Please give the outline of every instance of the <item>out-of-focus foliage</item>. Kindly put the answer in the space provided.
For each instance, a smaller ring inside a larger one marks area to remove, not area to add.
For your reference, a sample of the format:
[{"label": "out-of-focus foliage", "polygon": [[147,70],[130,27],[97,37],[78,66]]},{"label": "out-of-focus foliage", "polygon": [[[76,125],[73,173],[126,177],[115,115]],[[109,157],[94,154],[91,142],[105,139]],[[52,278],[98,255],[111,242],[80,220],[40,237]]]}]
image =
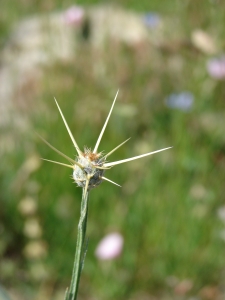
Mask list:
[{"label": "out-of-focus foliage", "polygon": [[[218,0],[206,1],[124,1],[117,1],[123,8],[143,13],[157,12],[167,28],[169,38],[158,47],[141,44],[134,46],[113,43],[100,52],[94,52],[87,42],[81,43],[72,62],[58,62],[44,68],[43,76],[36,85],[28,84],[25,91],[20,91],[19,99],[26,99],[21,102],[14,100],[14,105],[27,120],[25,131],[18,131],[14,125],[0,128],[1,140],[0,189],[0,280],[15,299],[63,299],[64,290],[69,284],[73,262],[80,206],[81,190],[73,184],[70,169],[40,161],[41,157],[58,161],[64,160],[37,138],[35,130],[59,150],[73,158],[75,150],[63,124],[53,100],[55,95],[80,147],[93,147],[106,117],[116,92],[120,88],[116,106],[99,148],[107,152],[129,137],[130,141],[112,155],[112,160],[122,159],[169,146],[173,149],[107,170],[107,177],[122,185],[122,189],[105,182],[91,193],[88,227],[89,245],[80,288],[80,299],[176,299],[182,296],[186,299],[221,299],[224,286],[224,242],[225,238],[224,217],[225,144],[224,79],[213,78],[207,70],[207,64],[210,58],[223,55],[224,47],[224,3]],[[63,9],[71,5],[71,1],[5,1],[1,3],[0,20],[0,43],[2,48],[9,42],[12,24],[32,14],[40,14]],[[106,233],[119,231],[124,237],[124,248],[120,257],[113,261],[98,261],[94,254],[99,241]],[[94,1],[76,1],[81,5],[109,3]]]}]

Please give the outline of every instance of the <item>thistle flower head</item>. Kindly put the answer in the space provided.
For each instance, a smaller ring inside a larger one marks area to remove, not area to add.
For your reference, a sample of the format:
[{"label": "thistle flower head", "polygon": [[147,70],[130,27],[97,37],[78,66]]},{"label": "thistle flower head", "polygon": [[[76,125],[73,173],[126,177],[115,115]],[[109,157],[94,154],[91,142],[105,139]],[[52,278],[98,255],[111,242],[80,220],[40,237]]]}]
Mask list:
[{"label": "thistle flower head", "polygon": [[54,161],[45,159],[44,160],[61,165],[68,167],[73,169],[73,173],[72,177],[79,187],[84,188],[86,192],[96,187],[104,181],[108,181],[115,185],[120,186],[120,185],[103,176],[105,171],[113,166],[141,158],[147,156],[172,148],[172,147],[165,148],[155,151],[140,155],[134,157],[113,162],[107,162],[107,158],[115,151],[129,140],[128,139],[116,147],[108,153],[104,155],[102,152],[98,152],[98,148],[106,127],[113,109],[115,103],[117,98],[118,92],[117,92],[110,110],[106,120],[100,133],[93,151],[90,149],[85,147],[83,153],[80,149],[72,134],[70,129],[58,104],[55,98],[55,101],[64,123],[69,135],[78,154],[75,160],[72,159],[67,156],[54,147],[41,137],[40,138],[51,148],[70,162],[70,165],[59,162]]},{"label": "thistle flower head", "polygon": [[81,169],[78,165],[74,165],[73,178],[79,187],[81,187],[85,188],[87,179],[87,177],[91,178],[89,179],[88,190],[98,186],[103,180],[102,178],[104,171],[103,167],[105,160],[101,153],[94,153],[90,150],[92,149],[85,148],[83,153],[82,154],[82,155],[77,157],[77,161],[82,167]]}]

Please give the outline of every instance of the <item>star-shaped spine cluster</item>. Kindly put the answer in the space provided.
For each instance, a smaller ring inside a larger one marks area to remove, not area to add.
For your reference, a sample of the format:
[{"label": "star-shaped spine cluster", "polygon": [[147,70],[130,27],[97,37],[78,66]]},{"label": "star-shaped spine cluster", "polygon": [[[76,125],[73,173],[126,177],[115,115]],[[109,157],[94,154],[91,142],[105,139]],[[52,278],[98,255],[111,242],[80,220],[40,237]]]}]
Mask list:
[{"label": "star-shaped spine cluster", "polygon": [[45,159],[47,161],[65,166],[73,169],[73,173],[72,177],[79,187],[84,188],[86,192],[96,187],[100,184],[105,180],[110,182],[118,186],[118,184],[103,176],[105,171],[118,164],[120,164],[134,160],[157,153],[172,148],[170,147],[164,148],[159,150],[140,155],[134,157],[113,162],[107,162],[107,158],[115,151],[125,143],[130,139],[128,139],[122,143],[105,155],[102,154],[102,152],[98,153],[98,148],[107,125],[117,98],[118,92],[117,92],[107,118],[101,131],[93,151],[87,148],[84,149],[84,152],[81,151],[71,132],[71,131],[59,106],[55,98],[55,101],[64,123],[72,141],[75,148],[77,152],[77,158],[74,160],[65,155],[42,138],[41,139],[51,148],[59,154],[65,158],[71,163],[70,165],[59,162],[54,161]]}]

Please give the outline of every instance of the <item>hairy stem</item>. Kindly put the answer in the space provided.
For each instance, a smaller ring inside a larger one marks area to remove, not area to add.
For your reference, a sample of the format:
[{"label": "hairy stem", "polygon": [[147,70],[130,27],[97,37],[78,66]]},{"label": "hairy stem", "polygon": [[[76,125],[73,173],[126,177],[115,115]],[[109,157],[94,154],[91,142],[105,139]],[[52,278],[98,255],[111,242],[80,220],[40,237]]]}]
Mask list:
[{"label": "hairy stem", "polygon": [[88,193],[86,188],[83,188],[83,191],[81,205],[81,210],[80,219],[78,225],[78,232],[76,249],[74,263],[72,274],[71,284],[69,290],[66,291],[65,300],[76,300],[78,291],[79,284],[81,273],[83,267],[86,249],[85,248],[85,244],[86,228],[87,224],[88,208],[88,199],[89,193]]}]

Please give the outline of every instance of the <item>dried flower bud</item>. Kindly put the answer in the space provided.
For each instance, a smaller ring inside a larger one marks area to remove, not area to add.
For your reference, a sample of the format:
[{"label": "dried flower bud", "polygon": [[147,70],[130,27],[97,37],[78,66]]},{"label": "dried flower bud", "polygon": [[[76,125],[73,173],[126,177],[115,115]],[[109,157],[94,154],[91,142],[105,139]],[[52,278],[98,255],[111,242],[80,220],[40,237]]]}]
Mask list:
[{"label": "dried flower bud", "polygon": [[89,149],[85,148],[84,154],[80,156],[77,158],[77,162],[84,168],[80,168],[78,165],[74,165],[73,178],[79,187],[85,188],[87,179],[89,176],[88,190],[89,190],[96,187],[100,184],[101,184],[103,180],[102,178],[104,171],[102,168],[105,161],[104,157],[101,158],[102,153],[94,153]]}]

